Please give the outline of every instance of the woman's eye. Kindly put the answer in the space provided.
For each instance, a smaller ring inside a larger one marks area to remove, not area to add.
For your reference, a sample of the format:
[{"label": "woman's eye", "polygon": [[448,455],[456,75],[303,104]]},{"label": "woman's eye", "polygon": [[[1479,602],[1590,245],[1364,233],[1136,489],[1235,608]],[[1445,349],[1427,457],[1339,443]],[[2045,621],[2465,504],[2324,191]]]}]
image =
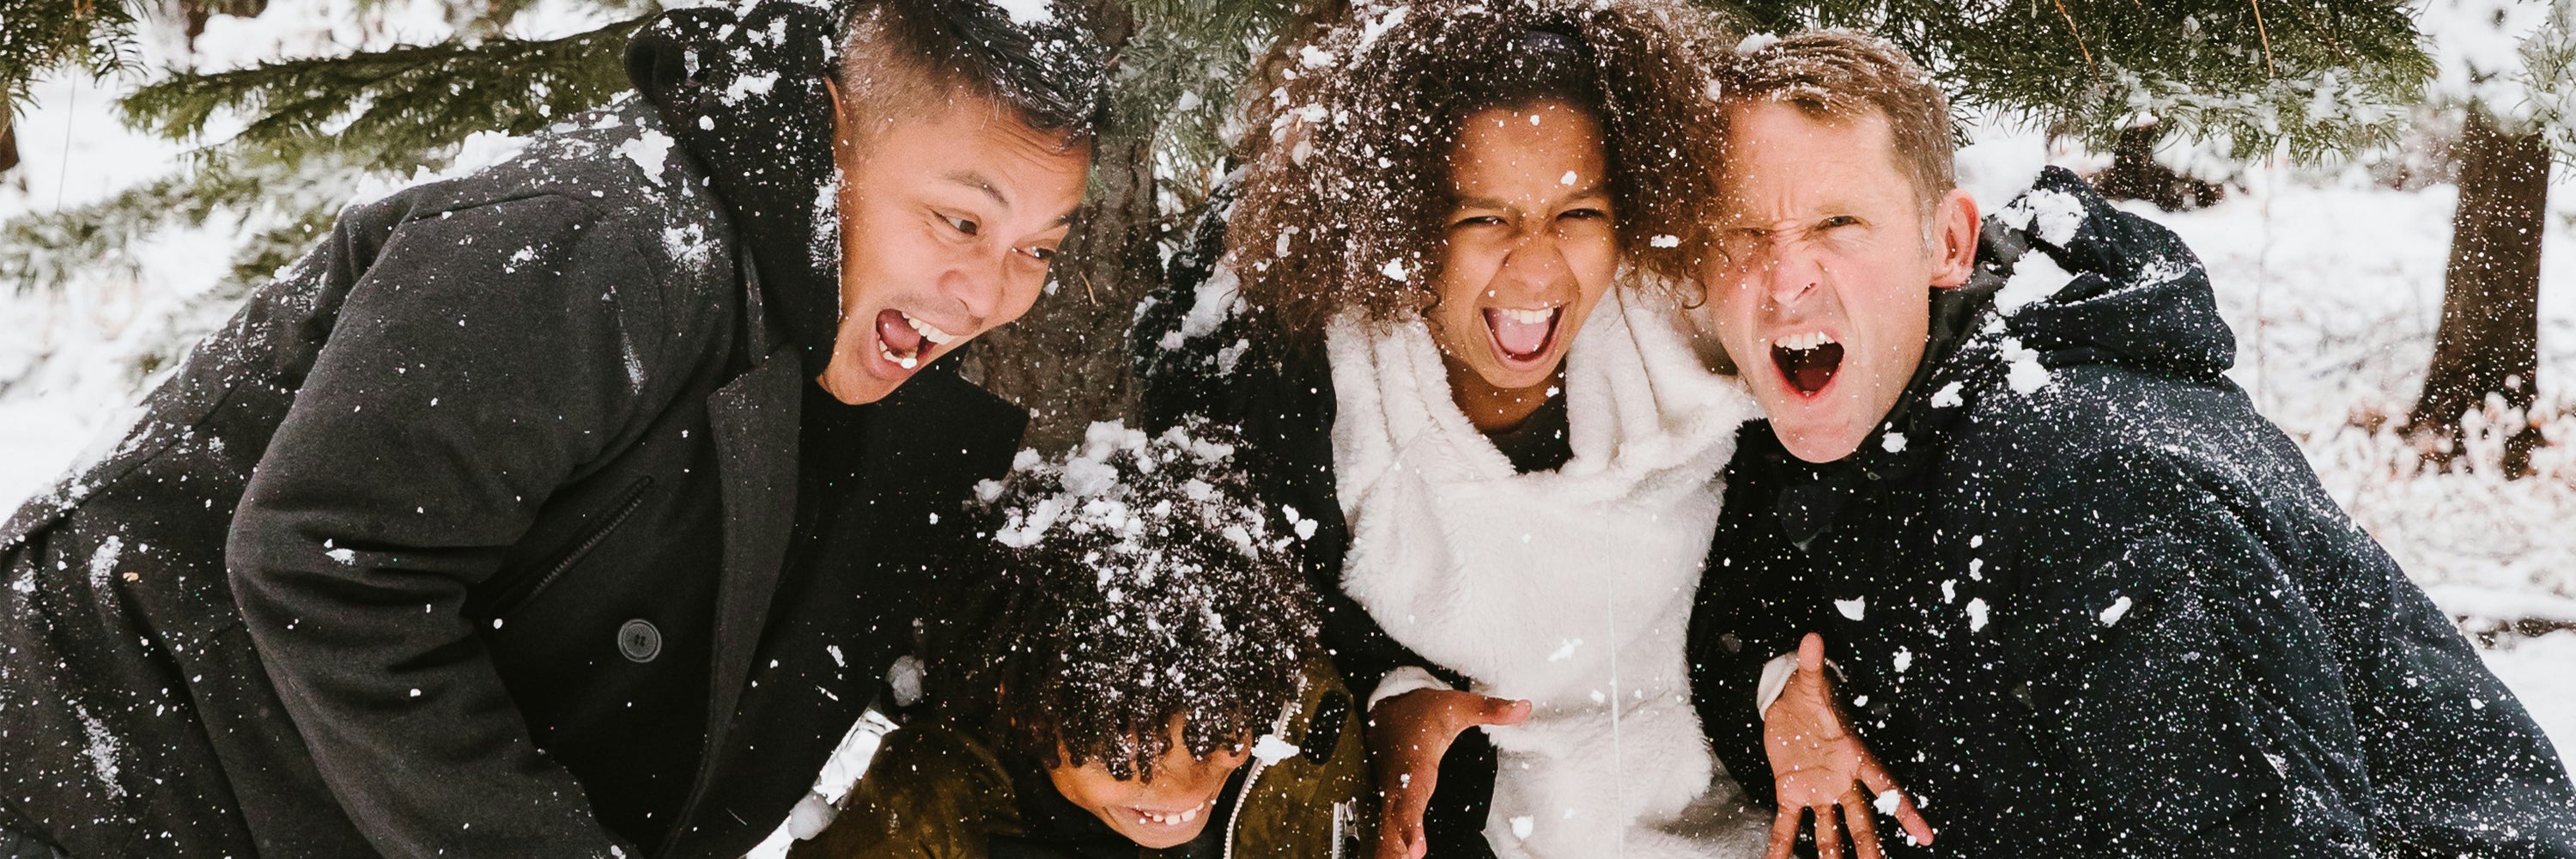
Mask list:
[{"label": "woman's eye", "polygon": [[1609,216],[1606,211],[1595,208],[1580,208],[1566,211],[1559,216],[1565,218],[1584,220],[1606,220]]},{"label": "woman's eye", "polygon": [[1036,260],[1043,262],[1050,261],[1057,252],[1057,248],[1043,247],[1031,247],[1022,249],[1022,253]]},{"label": "woman's eye", "polygon": [[974,220],[953,216],[944,215],[940,217],[958,232],[967,236],[974,236],[978,234],[979,224]]}]

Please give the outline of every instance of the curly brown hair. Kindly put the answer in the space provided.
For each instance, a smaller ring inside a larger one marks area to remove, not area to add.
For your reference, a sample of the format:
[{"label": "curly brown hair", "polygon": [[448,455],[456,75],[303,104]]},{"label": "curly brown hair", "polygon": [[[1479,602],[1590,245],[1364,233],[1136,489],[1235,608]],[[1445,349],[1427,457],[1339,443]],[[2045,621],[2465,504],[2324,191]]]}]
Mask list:
[{"label": "curly brown hair", "polygon": [[1732,43],[1715,18],[1670,0],[1618,0],[1614,2],[1434,0],[1404,7],[1355,2],[1350,17],[1295,53],[1302,60],[1288,84],[1270,94],[1270,144],[1250,166],[1229,223],[1227,249],[1247,303],[1296,335],[1314,335],[1345,310],[1359,310],[1369,322],[1395,322],[1426,307],[1440,256],[1442,221],[1453,203],[1448,159],[1464,119],[1478,111],[1560,100],[1591,113],[1602,124],[1622,256],[1661,281],[1687,280],[1703,210],[1716,197],[1715,158],[1720,149],[1709,73],[1712,56]]}]

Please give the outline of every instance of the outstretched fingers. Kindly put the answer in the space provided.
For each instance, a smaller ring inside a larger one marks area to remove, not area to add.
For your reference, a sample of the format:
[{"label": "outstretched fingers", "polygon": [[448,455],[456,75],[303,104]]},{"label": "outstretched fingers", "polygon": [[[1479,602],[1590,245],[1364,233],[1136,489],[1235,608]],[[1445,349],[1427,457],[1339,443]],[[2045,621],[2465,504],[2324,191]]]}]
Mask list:
[{"label": "outstretched fingers", "polygon": [[1772,825],[1770,843],[1764,859],[1792,859],[1796,836],[1803,823],[1804,807],[1783,804]]},{"label": "outstretched fingers", "polygon": [[1860,859],[1885,859],[1875,827],[1874,817],[1870,809],[1868,796],[1856,787],[1841,798],[1838,807],[1841,818],[1848,830],[1848,835]]},{"label": "outstretched fingers", "polygon": [[[1895,818],[1904,832],[1915,844],[1928,845],[1934,840],[1934,830],[1919,812],[1910,798],[1872,755],[1865,754],[1860,761],[1859,774],[1860,782],[1878,797],[1875,804],[1883,811]],[[1885,798],[1894,795],[1893,809],[1887,808]]]}]

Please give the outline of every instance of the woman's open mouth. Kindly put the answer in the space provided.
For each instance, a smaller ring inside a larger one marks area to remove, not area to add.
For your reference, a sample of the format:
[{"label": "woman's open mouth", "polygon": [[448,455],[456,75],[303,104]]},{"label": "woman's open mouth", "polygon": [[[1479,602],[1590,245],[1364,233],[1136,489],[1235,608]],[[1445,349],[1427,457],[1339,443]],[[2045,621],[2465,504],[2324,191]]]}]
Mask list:
[{"label": "woman's open mouth", "polygon": [[1498,358],[1506,365],[1516,366],[1534,364],[1542,360],[1551,350],[1565,307],[1561,305],[1542,309],[1483,308],[1482,313]]},{"label": "woman's open mouth", "polygon": [[875,325],[880,357],[889,364],[906,371],[917,368],[930,354],[955,339],[955,335],[917,319],[900,310],[888,309],[879,313]]},{"label": "woman's open mouth", "polygon": [[1791,389],[1804,396],[1814,396],[1829,386],[1843,357],[1844,349],[1830,334],[1820,331],[1776,339],[1771,350],[1771,357]]}]

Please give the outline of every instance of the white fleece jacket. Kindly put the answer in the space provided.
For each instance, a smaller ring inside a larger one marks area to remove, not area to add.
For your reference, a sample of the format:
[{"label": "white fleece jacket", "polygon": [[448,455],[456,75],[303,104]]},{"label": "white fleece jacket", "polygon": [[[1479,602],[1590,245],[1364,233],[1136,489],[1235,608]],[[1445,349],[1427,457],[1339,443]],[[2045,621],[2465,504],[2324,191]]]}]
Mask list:
[{"label": "white fleece jacket", "polygon": [[1683,637],[1721,499],[1718,472],[1733,452],[1735,432],[1758,408],[1734,380],[1711,373],[1693,351],[1668,300],[1621,289],[1605,297],[1568,351],[1565,382],[1573,457],[1557,471],[1520,474],[1456,406],[1437,347],[1421,321],[1375,329],[1346,318],[1329,329],[1327,343],[1339,409],[1332,437],[1340,501],[1353,533],[1342,586],[1393,638],[1430,660],[1473,678],[1478,693],[1533,701],[1533,717],[1521,726],[1488,728],[1500,756],[1488,837],[1504,858],[1759,856],[1763,843],[1760,820],[1712,827],[1706,809],[1741,806],[1740,795],[1718,773],[1688,698]]}]

